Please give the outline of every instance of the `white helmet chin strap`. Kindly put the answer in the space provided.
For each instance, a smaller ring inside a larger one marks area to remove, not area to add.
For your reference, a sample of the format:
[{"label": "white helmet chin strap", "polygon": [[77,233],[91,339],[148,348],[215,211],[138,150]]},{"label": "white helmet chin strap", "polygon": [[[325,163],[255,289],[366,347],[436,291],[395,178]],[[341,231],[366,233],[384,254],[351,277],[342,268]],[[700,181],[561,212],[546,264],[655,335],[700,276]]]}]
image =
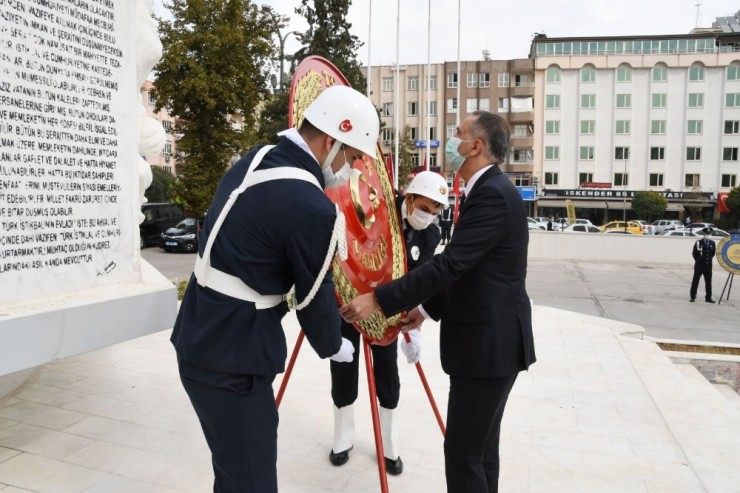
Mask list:
[{"label": "white helmet chin strap", "polygon": [[321,168],[324,169],[331,166],[332,163],[339,151],[342,144],[341,142],[335,139],[335,142],[332,147],[330,151]]}]

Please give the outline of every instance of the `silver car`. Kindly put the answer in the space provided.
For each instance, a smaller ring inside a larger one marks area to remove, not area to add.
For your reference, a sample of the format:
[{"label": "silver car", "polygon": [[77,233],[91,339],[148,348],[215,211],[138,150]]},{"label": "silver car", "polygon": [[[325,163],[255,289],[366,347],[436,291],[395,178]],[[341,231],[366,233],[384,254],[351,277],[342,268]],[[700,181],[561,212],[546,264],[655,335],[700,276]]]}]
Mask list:
[{"label": "silver car", "polygon": [[673,219],[664,219],[655,221],[652,224],[654,228],[656,235],[665,233],[666,231],[679,230],[683,230],[683,224],[681,221]]}]

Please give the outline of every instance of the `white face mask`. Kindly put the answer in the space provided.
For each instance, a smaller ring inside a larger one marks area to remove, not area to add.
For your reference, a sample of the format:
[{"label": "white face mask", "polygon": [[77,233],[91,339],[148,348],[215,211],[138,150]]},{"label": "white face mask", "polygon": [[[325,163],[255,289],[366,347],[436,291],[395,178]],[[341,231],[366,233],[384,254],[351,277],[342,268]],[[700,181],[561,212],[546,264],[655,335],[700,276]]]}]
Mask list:
[{"label": "white face mask", "polygon": [[703,237],[704,240],[708,240],[710,237],[710,236],[705,234]]},{"label": "white face mask", "polygon": [[331,164],[342,145],[338,140],[336,140],[322,167],[321,167],[326,189],[334,188],[340,186],[349,180],[352,169],[346,158],[346,152],[342,148],[345,158],[345,163],[335,174],[331,168]]},{"label": "white face mask", "polygon": [[419,209],[415,208],[412,200],[411,204],[413,208],[413,212],[407,218],[409,224],[413,229],[418,230],[422,230],[427,228],[431,224],[432,224],[436,216],[436,215],[425,212]]}]

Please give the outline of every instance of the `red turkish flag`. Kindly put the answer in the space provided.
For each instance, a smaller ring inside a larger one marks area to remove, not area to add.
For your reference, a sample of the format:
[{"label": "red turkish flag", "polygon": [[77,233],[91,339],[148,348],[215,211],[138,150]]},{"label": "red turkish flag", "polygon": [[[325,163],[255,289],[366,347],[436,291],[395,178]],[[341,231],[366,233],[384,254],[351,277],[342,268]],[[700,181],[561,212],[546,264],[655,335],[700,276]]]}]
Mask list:
[{"label": "red turkish flag", "polygon": [[721,192],[719,193],[718,194],[718,211],[721,213],[726,213],[731,212],[731,210],[727,205],[727,200],[729,193],[727,192]]}]

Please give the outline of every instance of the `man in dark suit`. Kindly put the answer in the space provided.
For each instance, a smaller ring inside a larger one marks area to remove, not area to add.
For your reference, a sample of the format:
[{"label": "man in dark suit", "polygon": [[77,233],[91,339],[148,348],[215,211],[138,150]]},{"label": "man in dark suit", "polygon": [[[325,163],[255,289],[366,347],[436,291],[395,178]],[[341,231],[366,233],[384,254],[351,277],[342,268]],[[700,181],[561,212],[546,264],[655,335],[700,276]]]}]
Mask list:
[{"label": "man in dark suit", "polygon": [[712,298],[712,288],[711,284],[712,272],[712,261],[716,252],[716,246],[709,236],[713,230],[709,227],[705,227],[702,231],[703,235],[703,239],[697,240],[693,246],[692,255],[695,261],[694,270],[690,291],[690,301],[694,302],[696,297],[700,278],[703,276],[705,284],[705,301],[709,303],[716,303]]},{"label": "man in dark suit", "polygon": [[444,447],[447,487],[449,493],[498,492],[500,426],[507,399],[519,372],[528,368],[535,360],[530,301],[525,288],[528,240],[526,211],[518,191],[498,167],[507,154],[509,131],[506,120],[490,112],[476,111],[461,123],[455,136],[446,144],[447,165],[458,170],[466,185],[466,200],[460,212],[454,237],[443,252],[406,275],[352,301],[339,310],[348,323],[363,320],[379,309],[387,316],[410,309],[404,322],[414,328],[427,316],[441,321],[440,350],[442,367],[450,377],[446,438]]}]

